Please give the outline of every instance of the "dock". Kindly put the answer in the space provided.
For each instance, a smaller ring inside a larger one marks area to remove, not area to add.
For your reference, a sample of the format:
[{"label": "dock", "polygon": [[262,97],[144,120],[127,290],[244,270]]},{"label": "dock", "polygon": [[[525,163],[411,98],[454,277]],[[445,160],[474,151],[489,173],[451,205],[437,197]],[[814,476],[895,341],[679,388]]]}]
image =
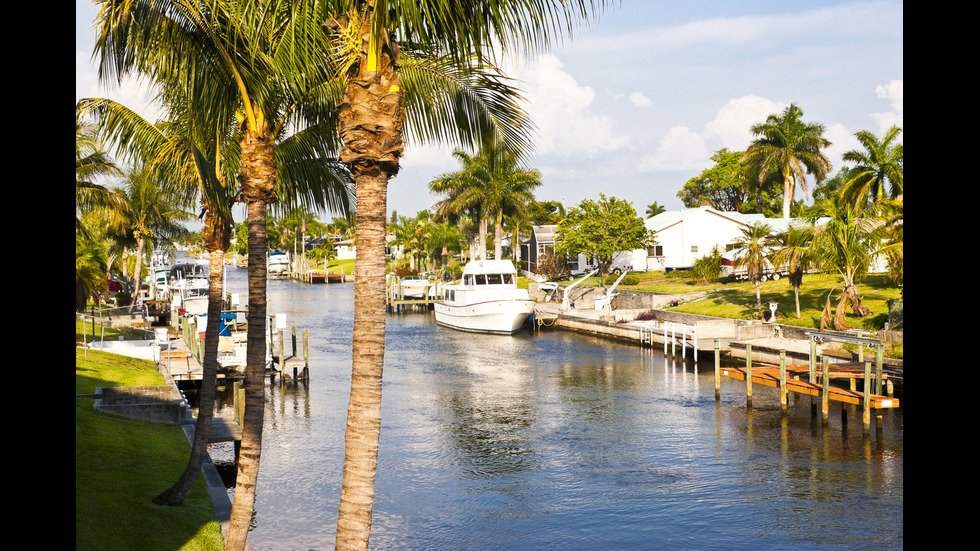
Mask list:
[{"label": "dock", "polygon": [[407,307],[428,309],[432,308],[436,302],[443,300],[443,294],[446,284],[442,283],[438,281],[432,282],[430,286],[425,287],[423,294],[424,298],[406,296],[404,288],[401,286],[399,281],[388,281],[386,284],[386,306],[388,310],[392,312],[401,310]]},{"label": "dock", "polygon": [[[644,347],[663,347],[664,356],[692,356],[697,363],[699,354],[708,353],[714,357],[716,399],[720,398],[721,377],[745,381],[747,403],[751,405],[754,383],[779,389],[781,402],[785,407],[789,394],[818,398],[823,419],[827,422],[830,402],[863,407],[865,428],[869,428],[871,411],[900,407],[900,400],[894,396],[893,382],[902,380],[902,364],[886,366],[880,341],[857,334],[800,330],[802,338],[788,338],[780,333],[785,329],[771,325],[727,319],[719,319],[662,311],[655,312],[658,319],[636,320],[633,312],[613,311],[614,316],[604,316],[601,310],[563,309],[558,303],[537,303],[531,322],[536,332],[552,327],[632,342]],[[856,355],[831,348],[830,343],[845,343],[858,346]],[[873,359],[865,359],[864,350],[874,350]],[[726,367],[720,365],[723,354],[726,359]],[[744,366],[732,365],[744,360]]]}]

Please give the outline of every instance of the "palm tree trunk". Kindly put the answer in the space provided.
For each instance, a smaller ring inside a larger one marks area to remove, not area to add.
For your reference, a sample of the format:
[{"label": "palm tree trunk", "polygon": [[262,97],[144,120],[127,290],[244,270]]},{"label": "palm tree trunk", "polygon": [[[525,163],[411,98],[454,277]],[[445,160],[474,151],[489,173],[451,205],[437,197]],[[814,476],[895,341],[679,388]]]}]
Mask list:
[{"label": "palm tree trunk", "polygon": [[261,441],[264,419],[264,377],[266,353],[267,275],[267,205],[274,195],[276,173],[274,145],[271,137],[251,134],[243,140],[240,167],[242,194],[247,205],[248,251],[248,313],[244,415],[242,425],[242,436],[235,491],[226,544],[227,551],[241,551],[245,548],[247,532],[251,522],[261,453]]},{"label": "palm tree trunk", "polygon": [[337,549],[367,549],[373,511],[374,485],[380,436],[382,375],[384,358],[385,312],[384,220],[386,213],[387,176],[378,173],[355,176],[357,201],[357,257],[355,261],[355,303],[352,378],[345,442],[345,456],[341,496],[337,529]]},{"label": "palm tree trunk", "polygon": [[203,371],[199,399],[198,415],[195,426],[191,452],[188,463],[180,477],[172,486],[152,500],[156,505],[177,505],[183,502],[187,492],[200,474],[207,450],[207,446],[211,430],[216,392],[217,362],[219,339],[219,328],[223,288],[223,262],[224,250],[211,250],[210,255],[209,294],[206,330],[202,363]]},{"label": "palm tree trunk", "polygon": [[404,94],[399,76],[395,71],[396,49],[386,36],[378,37],[379,51],[370,48],[371,18],[369,14],[362,22],[362,61],[358,75],[348,82],[340,109],[340,134],[345,146],[340,158],[348,167],[354,177],[357,202],[354,319],[351,388],[345,439],[345,456],[337,527],[336,550],[367,549],[372,521],[375,478],[380,437],[382,378],[385,336],[385,264],[384,260],[387,181],[398,172],[403,151]]},{"label": "palm tree trunk", "polygon": [[494,259],[502,259],[502,247],[503,231],[501,217],[501,213],[498,212],[495,221],[494,232],[495,230],[494,241]]},{"label": "palm tree trunk", "polygon": [[145,244],[145,240],[141,234],[138,234],[137,243],[137,250],[133,278],[134,290],[132,296],[132,300],[130,305],[129,312],[132,313],[135,309],[140,290],[140,278],[142,270],[142,265],[143,251]]}]

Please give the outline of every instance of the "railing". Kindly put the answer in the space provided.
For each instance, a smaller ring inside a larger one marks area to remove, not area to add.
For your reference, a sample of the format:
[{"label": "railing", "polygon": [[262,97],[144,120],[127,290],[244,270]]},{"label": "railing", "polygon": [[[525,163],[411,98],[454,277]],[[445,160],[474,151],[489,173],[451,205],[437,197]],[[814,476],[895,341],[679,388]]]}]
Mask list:
[{"label": "railing", "polygon": [[680,341],[682,357],[686,358],[689,336],[691,342],[690,346],[693,348],[694,360],[697,361],[698,345],[698,335],[697,326],[676,322],[656,320],[651,320],[642,325],[640,331],[640,341],[642,345],[648,343],[652,346],[654,342],[653,336],[655,332],[663,335],[664,354],[667,355],[668,341],[671,345],[671,354],[676,355],[676,346]]}]

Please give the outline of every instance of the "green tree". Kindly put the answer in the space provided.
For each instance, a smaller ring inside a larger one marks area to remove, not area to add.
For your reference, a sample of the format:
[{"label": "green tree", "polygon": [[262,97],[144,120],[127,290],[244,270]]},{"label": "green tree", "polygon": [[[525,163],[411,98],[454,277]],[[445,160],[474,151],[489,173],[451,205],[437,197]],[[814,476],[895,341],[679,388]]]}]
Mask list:
[{"label": "green tree", "polygon": [[741,228],[742,235],[731,242],[727,248],[731,251],[735,251],[733,262],[733,266],[738,269],[745,268],[747,278],[755,287],[757,302],[757,310],[761,312],[761,297],[759,285],[765,273],[767,259],[770,249],[774,244],[772,237],[772,228],[767,223],[758,222]]},{"label": "green tree", "polygon": [[803,111],[797,106],[793,103],[779,115],[773,114],[769,115],[765,122],[754,125],[750,129],[755,138],[740,160],[757,172],[760,185],[774,172],[782,176],[784,184],[783,197],[783,218],[789,218],[791,206],[794,202],[797,184],[805,193],[807,189],[807,173],[812,174],[818,183],[824,179],[831,169],[831,162],[820,150],[832,145],[824,136],[824,127],[819,124],[802,122]]},{"label": "green tree", "polygon": [[[194,218],[193,214],[186,209],[187,201],[176,194],[156,178],[150,166],[140,166],[126,172],[125,183],[120,193],[122,207],[118,211],[119,222],[136,241],[135,267],[133,277],[134,298],[139,292],[144,257],[152,250],[152,244],[148,252],[147,241],[151,243],[155,236],[170,237],[180,234],[184,229],[182,224]],[[136,306],[135,299],[130,308],[131,312]]]},{"label": "green tree", "polygon": [[113,193],[111,189],[104,185],[96,182],[97,178],[120,176],[122,173],[107,153],[98,137],[95,127],[76,107],[76,231],[84,231],[79,215],[83,211],[95,208],[111,208],[119,206],[119,196]]},{"label": "green tree", "polygon": [[650,218],[666,211],[665,207],[661,205],[657,202],[655,202],[647,206],[645,214],[646,218]]},{"label": "green tree", "polygon": [[[881,253],[881,241],[883,233],[883,225],[878,219],[859,218],[849,203],[831,200],[824,200],[811,207],[809,218],[815,225],[822,217],[827,220],[816,226],[811,246],[819,268],[837,273],[842,277],[844,286],[832,322],[835,329],[844,330],[851,328],[846,319],[846,308],[849,304],[855,316],[862,317],[872,313],[862,302],[856,286],[863,278],[877,255]],[[821,329],[831,321],[821,317]]]},{"label": "green tree", "polygon": [[385,226],[388,181],[397,174],[404,145],[403,121],[415,130],[415,136],[422,141],[438,141],[473,150],[494,143],[506,143],[513,151],[527,153],[530,126],[519,104],[519,94],[489,65],[488,44],[499,45],[500,50],[519,54],[545,50],[553,36],[564,34],[577,19],[591,17],[595,5],[582,3],[487,1],[483,2],[423,4],[392,0],[379,5],[369,2],[345,2],[348,12],[339,9],[328,25],[336,37],[354,37],[334,58],[350,60],[338,73],[346,81],[340,112],[340,134],[344,144],[341,159],[349,168],[356,183],[358,256],[356,261],[354,338],[350,404],[347,425],[344,468],[337,534],[337,549],[367,549],[372,518],[374,487],[380,429],[381,376],[384,361]]},{"label": "green tree", "polygon": [[814,262],[814,252],[811,246],[813,238],[813,227],[793,225],[785,232],[781,232],[774,237],[775,243],[771,261],[775,268],[785,267],[788,273],[788,278],[793,288],[796,312],[796,318],[800,319],[799,288],[801,287],[804,273],[812,267]]},{"label": "green tree", "polygon": [[869,206],[887,197],[894,199],[904,193],[903,168],[903,144],[896,142],[902,129],[893,125],[880,140],[870,131],[859,131],[855,135],[863,147],[863,150],[850,150],[842,156],[842,161],[855,163],[854,167],[849,169],[840,192],[841,198],[854,206],[856,213],[860,213]]},{"label": "green tree", "polygon": [[528,217],[529,205],[534,201],[533,190],[541,185],[540,172],[520,167],[516,153],[497,143],[473,156],[457,149],[452,153],[462,166],[460,170],[440,175],[429,183],[430,191],[449,195],[438,206],[439,214],[451,213],[458,214],[471,209],[476,211],[480,222],[480,250],[483,251],[486,240],[486,226],[491,219],[494,223],[494,258],[501,258],[501,244],[503,236],[503,217],[509,213],[519,217]]},{"label": "green tree", "polygon": [[[268,205],[277,198],[277,183],[291,182],[291,186],[280,186],[278,199],[295,204],[329,203],[332,210],[347,210],[349,195],[325,193],[321,190],[345,184],[346,177],[336,167],[336,93],[329,85],[334,75],[327,69],[324,3],[316,2],[299,3],[274,0],[267,2],[188,3],[177,0],[135,4],[125,0],[104,0],[99,14],[96,53],[100,58],[100,75],[105,79],[121,78],[131,73],[143,74],[167,89],[183,89],[183,99],[200,118],[207,117],[211,124],[234,128],[238,147],[238,181],[241,200],[246,204],[248,236],[249,319],[266,319],[266,225]],[[264,406],[265,323],[248,324],[246,372],[246,399],[237,483],[227,543],[228,549],[243,549],[250,520],[260,457]],[[288,167],[279,163],[280,152],[296,160]]]},{"label": "green tree", "polygon": [[712,248],[711,252],[695,260],[691,268],[691,273],[699,282],[704,283],[717,280],[721,275],[722,256],[717,246]]},{"label": "green tree", "polygon": [[711,159],[715,164],[711,167],[704,170],[697,176],[689,179],[677,194],[686,208],[695,208],[707,203],[717,210],[728,212],[746,212],[742,209],[747,204],[750,191],[750,184],[740,161],[742,152],[731,152],[723,148],[712,155]]},{"label": "green tree", "polygon": [[600,193],[599,201],[587,199],[582,201],[568,212],[566,217],[559,223],[555,241],[556,253],[567,255],[583,254],[596,260],[600,278],[603,279],[608,272],[614,258],[618,253],[647,247],[653,244],[653,237],[629,201],[606,196]]}]

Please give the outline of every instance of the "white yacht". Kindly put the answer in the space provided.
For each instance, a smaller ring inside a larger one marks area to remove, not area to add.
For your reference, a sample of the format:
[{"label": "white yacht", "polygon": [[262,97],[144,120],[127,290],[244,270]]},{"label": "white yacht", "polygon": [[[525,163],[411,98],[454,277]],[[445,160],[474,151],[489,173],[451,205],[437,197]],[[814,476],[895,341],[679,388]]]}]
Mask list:
[{"label": "white yacht", "polygon": [[268,256],[268,276],[280,276],[287,275],[290,270],[290,262],[288,253],[280,251],[271,251]]},{"label": "white yacht", "polygon": [[175,264],[170,271],[169,289],[171,298],[171,313],[193,316],[207,312],[209,288],[209,264],[205,261],[197,261],[189,260],[182,263]]},{"label": "white yacht", "polygon": [[534,310],[534,304],[526,289],[518,289],[516,285],[517,273],[512,262],[508,260],[483,260],[468,262],[464,269],[461,284],[447,285],[444,290],[444,300],[435,302],[435,317],[438,324],[465,331],[478,332],[512,334],[518,331]]}]

